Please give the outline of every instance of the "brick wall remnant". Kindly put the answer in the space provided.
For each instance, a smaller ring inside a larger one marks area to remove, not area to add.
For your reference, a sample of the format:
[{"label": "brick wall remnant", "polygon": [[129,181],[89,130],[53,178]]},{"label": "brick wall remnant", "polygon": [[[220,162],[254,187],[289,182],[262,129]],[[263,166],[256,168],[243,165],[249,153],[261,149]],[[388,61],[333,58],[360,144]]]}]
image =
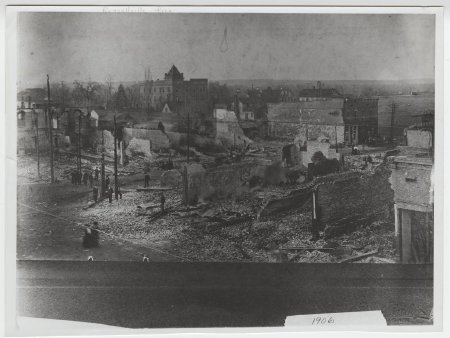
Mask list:
[{"label": "brick wall remnant", "polygon": [[369,221],[382,218],[393,222],[394,200],[394,193],[389,182],[390,170],[385,166],[379,166],[373,171],[363,173],[361,172],[351,172],[326,176],[315,180],[316,188],[318,197],[317,201],[319,209],[320,219],[322,226],[340,226],[347,227],[350,232],[353,226],[364,225],[364,220]]},{"label": "brick wall remnant", "polygon": [[150,147],[150,141],[146,140],[135,138],[131,139],[127,146],[125,150],[125,154],[129,157],[137,156],[141,155],[148,159],[152,159],[152,155]]},{"label": "brick wall remnant", "polygon": [[187,190],[185,190],[183,194],[185,203],[187,199],[188,204],[195,204],[205,195],[206,183],[206,171],[201,164],[195,163],[190,164],[186,164],[182,167],[183,185],[184,189],[186,186],[185,180],[187,179]]},{"label": "brick wall remnant", "polygon": [[161,149],[166,149],[170,148],[170,142],[168,136],[160,130],[147,129],[131,128],[124,128],[123,133],[123,139],[126,146],[133,138],[144,140],[151,143],[151,151],[158,151]]}]

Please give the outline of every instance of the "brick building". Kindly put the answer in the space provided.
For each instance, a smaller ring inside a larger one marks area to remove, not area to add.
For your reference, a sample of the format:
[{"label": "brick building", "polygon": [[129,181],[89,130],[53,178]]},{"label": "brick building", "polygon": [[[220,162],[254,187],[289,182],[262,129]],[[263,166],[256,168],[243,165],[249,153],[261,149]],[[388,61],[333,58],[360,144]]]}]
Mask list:
[{"label": "brick building", "polygon": [[203,120],[209,117],[209,113],[210,105],[208,91],[208,79],[195,79],[185,80],[182,72],[181,74],[174,64],[168,72],[167,72],[162,80],[158,79],[142,87],[142,95],[145,97],[147,91],[150,91],[150,104],[153,111],[161,112],[167,103],[170,106],[172,111],[178,113],[181,120],[186,121],[187,117],[187,110],[189,111],[192,125],[195,127],[199,120]]},{"label": "brick building", "polygon": [[397,247],[400,254],[401,263],[433,263],[433,230],[434,226],[433,215],[433,163],[431,157],[417,156],[417,148],[413,149],[411,153],[406,152],[409,148],[405,147],[400,154],[401,156],[395,157],[393,161],[390,182],[394,191],[395,215],[395,232],[397,240]]},{"label": "brick building", "polygon": [[299,101],[318,101],[325,100],[328,98],[342,98],[343,96],[334,88],[322,88],[322,84],[319,80],[317,83],[317,87],[302,89],[299,93]]},{"label": "brick building", "polygon": [[344,101],[343,113],[345,128],[345,144],[369,144],[375,142],[378,132],[378,98],[346,98]]},{"label": "brick building", "polygon": [[313,140],[326,139],[332,144],[342,144],[344,140],[343,98],[325,98],[322,100],[316,100],[297,102],[285,102],[273,104],[268,104],[268,135],[272,137],[277,138],[304,143],[308,140]]},{"label": "brick building", "polygon": [[19,153],[33,153],[36,149],[36,144],[39,143],[39,148],[41,151],[45,151],[49,148],[48,137],[48,126],[47,115],[45,109],[19,108],[17,111],[17,149]]}]

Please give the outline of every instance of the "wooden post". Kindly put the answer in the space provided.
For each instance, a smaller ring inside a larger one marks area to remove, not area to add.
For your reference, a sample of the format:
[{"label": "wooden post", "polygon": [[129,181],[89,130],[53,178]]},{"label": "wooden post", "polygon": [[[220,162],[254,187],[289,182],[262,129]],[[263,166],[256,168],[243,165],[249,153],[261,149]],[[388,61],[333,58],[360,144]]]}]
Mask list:
[{"label": "wooden post", "polygon": [[394,135],[394,128],[395,118],[396,106],[394,102],[393,102],[391,106],[391,128],[390,133],[391,143],[393,143]]},{"label": "wooden post", "polygon": [[78,129],[78,146],[77,163],[80,180],[78,183],[81,185],[82,170],[81,167],[81,133],[82,113],[80,110],[79,114]]},{"label": "wooden post", "polygon": [[431,262],[430,249],[431,245],[430,241],[429,222],[429,214],[427,211],[425,214],[425,256],[426,254],[425,261],[426,263],[430,263]]},{"label": "wooden post", "polygon": [[190,126],[190,121],[189,110],[187,113],[187,163],[189,163],[190,159]]},{"label": "wooden post", "polygon": [[39,144],[39,134],[38,127],[39,129],[38,122],[38,117],[37,113],[36,113],[33,108],[33,116],[35,127],[35,143],[36,153],[37,165],[37,169],[38,177],[40,177],[40,163]]},{"label": "wooden post", "polygon": [[49,76],[47,73],[47,97],[48,101],[47,104],[47,108],[49,120],[49,134],[50,154],[50,165],[51,183],[55,183],[54,174],[54,160],[53,155],[54,157],[53,150],[53,135],[52,131],[53,127],[53,120],[52,116],[53,116],[50,106],[50,89],[49,80]]},{"label": "wooden post", "polygon": [[184,166],[184,186],[185,200],[185,204],[187,208],[189,204],[188,199],[189,199],[188,192],[188,175],[187,166],[188,165]]},{"label": "wooden post", "polygon": [[123,165],[123,140],[119,143],[120,146],[120,150],[119,148],[120,154],[120,164]]},{"label": "wooden post", "polygon": [[105,147],[104,142],[104,130],[102,130],[102,150],[101,169],[101,197],[103,197],[105,192],[105,162],[104,155],[105,157],[104,150]]},{"label": "wooden post", "polygon": [[116,119],[116,115],[114,115],[114,166],[115,186],[115,199],[118,200],[118,170],[117,163],[118,159],[117,152],[117,130]]},{"label": "wooden post", "polygon": [[397,204],[394,204],[394,208],[395,224],[395,229],[394,233],[396,237],[398,237],[400,233],[400,226],[399,221],[400,221],[399,217],[400,209],[398,209]]},{"label": "wooden post", "polygon": [[402,209],[402,223],[401,227],[402,233],[402,263],[410,263],[412,258],[411,239],[411,212],[410,210]]}]

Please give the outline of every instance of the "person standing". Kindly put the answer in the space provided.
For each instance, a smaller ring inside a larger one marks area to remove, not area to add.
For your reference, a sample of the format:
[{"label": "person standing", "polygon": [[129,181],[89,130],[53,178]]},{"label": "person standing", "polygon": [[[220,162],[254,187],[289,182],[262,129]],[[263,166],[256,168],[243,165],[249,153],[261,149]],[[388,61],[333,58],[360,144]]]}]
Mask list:
[{"label": "person standing", "polygon": [[105,186],[108,187],[109,187],[110,183],[110,179],[109,176],[107,176],[105,182]]},{"label": "person standing", "polygon": [[367,157],[368,169],[371,169],[372,168],[373,160],[371,156],[369,154]]},{"label": "person standing", "polygon": [[99,179],[99,171],[98,167],[96,167],[94,172],[95,174],[95,181],[98,181]]},{"label": "person standing", "polygon": [[113,188],[110,186],[109,185],[108,193],[109,203],[112,203],[113,192]]},{"label": "person standing", "polygon": [[93,188],[93,194],[94,202],[97,203],[98,199],[98,188],[99,187],[95,186]]},{"label": "person standing", "polygon": [[146,173],[144,179],[144,186],[145,188],[149,187],[150,179],[150,177],[148,173]]},{"label": "person standing", "polygon": [[165,209],[164,206],[165,208],[165,197],[163,192],[162,191],[160,197],[161,209],[161,213],[164,213]]}]

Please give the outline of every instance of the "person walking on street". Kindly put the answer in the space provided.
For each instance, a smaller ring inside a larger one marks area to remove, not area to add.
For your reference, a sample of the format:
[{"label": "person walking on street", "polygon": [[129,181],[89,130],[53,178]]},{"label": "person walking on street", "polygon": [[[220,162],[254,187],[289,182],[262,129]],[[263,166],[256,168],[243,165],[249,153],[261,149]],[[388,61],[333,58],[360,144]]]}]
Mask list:
[{"label": "person walking on street", "polygon": [[99,171],[98,167],[96,167],[94,172],[95,174],[95,181],[98,181],[99,179]]},{"label": "person walking on street", "polygon": [[112,203],[113,189],[110,185],[109,187],[108,192],[109,203]]},{"label": "person walking on street", "polygon": [[160,197],[161,209],[161,213],[164,213],[165,209],[164,206],[165,208],[165,197],[163,192],[162,191]]},{"label": "person walking on street", "polygon": [[144,186],[145,188],[149,187],[150,179],[150,177],[148,173],[145,174],[144,182]]},{"label": "person walking on street", "polygon": [[98,188],[99,187],[95,186],[93,188],[93,194],[94,202],[97,203],[98,199]]}]

